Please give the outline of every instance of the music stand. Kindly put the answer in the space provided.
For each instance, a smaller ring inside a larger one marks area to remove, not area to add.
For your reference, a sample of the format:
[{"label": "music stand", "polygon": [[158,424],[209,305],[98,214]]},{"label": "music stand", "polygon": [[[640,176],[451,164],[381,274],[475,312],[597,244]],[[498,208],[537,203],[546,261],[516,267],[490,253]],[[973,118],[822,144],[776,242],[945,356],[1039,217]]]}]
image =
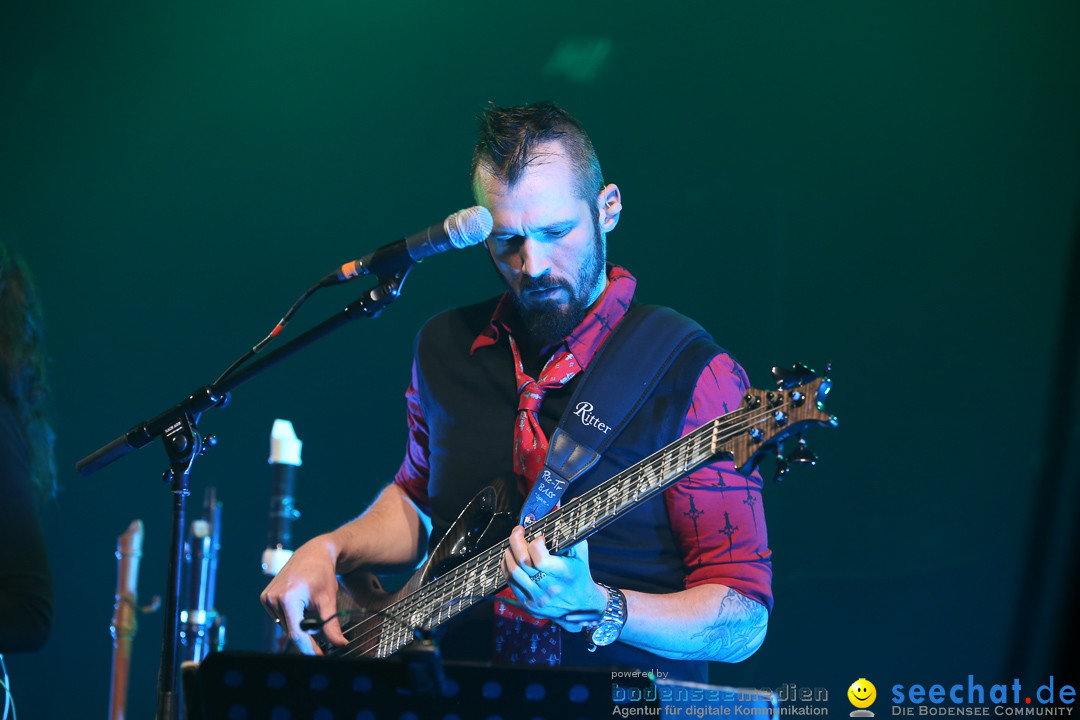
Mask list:
[{"label": "music stand", "polygon": [[[416,720],[468,720],[492,718],[503,720],[590,720],[613,716],[612,671],[606,668],[573,669],[498,665],[444,660],[445,693],[417,691],[408,662],[397,657],[385,660],[353,659],[224,651],[210,654],[201,664],[185,663],[182,673],[187,720],[380,720],[384,718]],[[652,709],[648,714],[659,718],[659,700],[638,701],[633,705]],[[644,676],[634,685],[640,698],[652,684]]]}]

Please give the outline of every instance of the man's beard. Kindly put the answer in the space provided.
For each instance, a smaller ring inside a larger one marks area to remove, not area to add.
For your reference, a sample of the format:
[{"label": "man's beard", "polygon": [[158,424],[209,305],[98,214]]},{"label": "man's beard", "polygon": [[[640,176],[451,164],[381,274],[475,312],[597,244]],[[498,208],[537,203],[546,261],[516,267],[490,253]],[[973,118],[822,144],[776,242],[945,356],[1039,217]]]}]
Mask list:
[{"label": "man's beard", "polygon": [[[591,251],[582,263],[577,279],[577,294],[566,281],[554,279],[546,275],[538,277],[522,276],[518,294],[511,292],[516,308],[526,330],[538,348],[563,340],[584,320],[594,294],[606,272],[606,251],[598,220],[593,217],[594,235]],[[565,307],[553,302],[544,302],[531,307],[526,306],[520,298],[531,291],[542,290],[560,287],[567,292],[569,299]]]}]

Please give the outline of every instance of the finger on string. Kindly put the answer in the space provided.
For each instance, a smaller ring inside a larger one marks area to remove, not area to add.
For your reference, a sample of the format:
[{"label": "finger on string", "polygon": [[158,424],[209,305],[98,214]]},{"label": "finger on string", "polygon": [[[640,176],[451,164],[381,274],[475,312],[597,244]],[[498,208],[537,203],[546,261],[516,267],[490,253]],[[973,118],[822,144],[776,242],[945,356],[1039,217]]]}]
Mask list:
[{"label": "finger on string", "polygon": [[348,643],[343,634],[341,623],[342,614],[338,613],[334,613],[323,626],[322,630],[327,639],[334,645],[343,645]]},{"label": "finger on string", "polygon": [[337,590],[336,585],[332,590],[321,589],[312,596],[306,608],[306,616],[317,618],[320,622],[324,635],[333,624],[333,631],[340,635],[340,625],[338,619]]},{"label": "finger on string", "polygon": [[531,542],[528,547],[532,558],[534,567],[540,567],[550,560],[551,556],[546,546],[545,537],[539,536]]},{"label": "finger on string", "polygon": [[505,577],[509,578],[514,573],[512,572],[520,566],[517,560],[509,548],[504,553],[500,564]]},{"label": "finger on string", "polygon": [[529,546],[524,537],[524,530],[521,526],[517,526],[511,533],[509,540],[509,545],[508,550],[517,564],[527,565],[530,564],[529,557],[530,557]]},{"label": "finger on string", "polygon": [[310,635],[305,635],[304,638],[307,642],[307,644],[310,648],[311,652],[304,652],[303,647],[304,641],[302,640],[296,643],[304,654],[319,656],[325,655],[322,648],[317,644],[314,637]]}]

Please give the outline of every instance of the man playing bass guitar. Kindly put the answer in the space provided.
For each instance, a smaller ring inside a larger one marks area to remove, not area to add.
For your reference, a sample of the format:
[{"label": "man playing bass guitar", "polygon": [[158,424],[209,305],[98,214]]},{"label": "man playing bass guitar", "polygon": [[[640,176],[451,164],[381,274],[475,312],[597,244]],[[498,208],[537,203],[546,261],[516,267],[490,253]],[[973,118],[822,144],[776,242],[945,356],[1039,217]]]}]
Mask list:
[{"label": "man playing bass guitar", "polygon": [[[609,336],[631,312],[636,281],[624,268],[607,264],[606,237],[617,225],[622,207],[619,187],[604,183],[590,139],[572,116],[551,103],[488,109],[482,117],[470,175],[476,202],[491,211],[495,225],[485,247],[508,290],[499,298],[436,315],[418,334],[408,399],[407,453],[395,478],[360,517],[303,545],[262,593],[262,602],[305,654],[323,652],[300,626],[304,617],[328,620],[322,630],[331,644],[346,645],[337,600],[338,576],[360,567],[414,565],[424,556],[429,534],[438,541],[477,492],[498,478],[520,499],[528,497],[544,464],[549,437],[566,413],[602,431],[606,420],[587,401],[568,407],[575,388]],[[564,553],[553,553],[542,536],[529,542],[521,525],[513,528],[499,566],[510,589],[493,602],[482,602],[448,625],[440,644],[445,657],[568,666],[623,666],[663,672],[673,678],[706,682],[708,661],[739,662],[755,652],[764,639],[772,603],[770,558],[758,475],[743,476],[726,460],[706,464]],[[567,488],[563,504],[714,418],[737,409],[750,384],[734,358],[708,340],[698,340],[677,356],[599,461]]]}]

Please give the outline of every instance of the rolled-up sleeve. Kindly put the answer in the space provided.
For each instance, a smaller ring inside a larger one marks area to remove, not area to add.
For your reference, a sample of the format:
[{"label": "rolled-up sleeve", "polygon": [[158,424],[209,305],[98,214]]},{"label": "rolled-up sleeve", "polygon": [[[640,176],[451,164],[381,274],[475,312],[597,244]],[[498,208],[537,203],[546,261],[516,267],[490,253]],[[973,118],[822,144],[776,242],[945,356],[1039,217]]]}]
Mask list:
[{"label": "rolled-up sleeve", "polygon": [[[685,566],[687,588],[707,583],[723,584],[759,602],[771,611],[773,605],[771,557],[762,502],[762,479],[756,471],[748,477],[736,471],[731,461],[720,461],[697,470],[664,492],[668,514]],[[685,435],[717,417],[736,410],[749,386],[748,378],[742,368],[727,354],[718,354],[703,370],[697,382],[681,433]]]},{"label": "rolled-up sleeve", "polygon": [[430,513],[428,486],[430,469],[429,460],[429,433],[418,391],[419,382],[417,365],[415,359],[412,368],[412,380],[406,392],[408,436],[404,458],[393,480],[423,512]]}]

